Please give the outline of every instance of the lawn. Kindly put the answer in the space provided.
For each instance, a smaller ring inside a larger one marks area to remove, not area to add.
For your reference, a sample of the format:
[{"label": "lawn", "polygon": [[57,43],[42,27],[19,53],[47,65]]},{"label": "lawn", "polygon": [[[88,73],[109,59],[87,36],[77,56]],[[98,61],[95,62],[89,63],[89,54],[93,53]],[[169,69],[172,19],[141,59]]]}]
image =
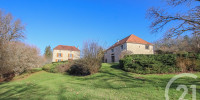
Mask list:
[{"label": "lawn", "polygon": [[[81,77],[79,76],[71,76],[66,74],[52,73],[47,72],[43,71],[37,72],[30,75],[25,75],[16,77],[13,81],[5,83],[0,83],[0,100],[8,100],[12,99],[14,100],[18,99],[23,100],[64,100],[68,99],[73,100],[100,100],[104,99],[119,100],[164,100],[165,88],[168,81],[176,74],[160,75],[155,74],[151,75],[142,75],[126,72],[119,69],[118,68],[117,64],[108,64],[104,63],[99,73],[93,75]],[[198,79],[186,78],[182,78],[177,80],[171,87],[169,92],[170,100],[177,100],[181,95],[184,91],[177,91],[176,89],[178,84],[184,84],[189,87],[192,83],[197,85],[197,100],[200,100],[200,73],[195,73],[198,77]],[[188,88],[188,93],[185,98],[191,100],[192,96],[192,89]]]}]

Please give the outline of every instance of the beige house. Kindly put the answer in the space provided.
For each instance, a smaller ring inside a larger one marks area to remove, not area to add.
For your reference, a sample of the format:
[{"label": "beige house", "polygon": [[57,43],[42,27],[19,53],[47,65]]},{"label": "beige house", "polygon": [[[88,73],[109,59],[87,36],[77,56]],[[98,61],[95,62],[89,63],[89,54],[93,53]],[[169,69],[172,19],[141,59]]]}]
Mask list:
[{"label": "beige house", "polygon": [[104,62],[110,63],[115,62],[119,62],[120,58],[119,58],[121,53],[124,51],[129,51],[133,54],[154,54],[153,47],[154,46],[150,43],[132,34],[131,35],[117,42],[105,51],[104,58]]},{"label": "beige house", "polygon": [[73,46],[57,45],[59,46],[56,46],[53,50],[53,57],[52,62],[56,62],[63,61],[71,60],[80,59],[80,50],[77,48]]}]

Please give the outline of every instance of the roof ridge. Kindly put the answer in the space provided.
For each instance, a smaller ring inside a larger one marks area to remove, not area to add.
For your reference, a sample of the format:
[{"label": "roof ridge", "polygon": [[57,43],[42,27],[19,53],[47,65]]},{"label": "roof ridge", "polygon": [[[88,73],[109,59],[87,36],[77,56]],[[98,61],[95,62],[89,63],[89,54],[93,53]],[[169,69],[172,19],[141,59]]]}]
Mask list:
[{"label": "roof ridge", "polygon": [[[125,41],[127,42],[133,34],[129,35],[127,40]],[[133,39],[135,40],[134,37]]]},{"label": "roof ridge", "polygon": [[76,51],[80,51],[77,47],[73,46],[63,45],[59,45],[55,47],[54,50],[67,50]]},{"label": "roof ridge", "polygon": [[150,43],[145,40],[144,40],[141,38],[133,34],[130,35],[122,39],[115,43],[110,47],[106,50],[108,50],[115,47],[124,43],[129,43],[127,42],[133,43],[146,44],[150,44],[151,46],[151,43]]}]

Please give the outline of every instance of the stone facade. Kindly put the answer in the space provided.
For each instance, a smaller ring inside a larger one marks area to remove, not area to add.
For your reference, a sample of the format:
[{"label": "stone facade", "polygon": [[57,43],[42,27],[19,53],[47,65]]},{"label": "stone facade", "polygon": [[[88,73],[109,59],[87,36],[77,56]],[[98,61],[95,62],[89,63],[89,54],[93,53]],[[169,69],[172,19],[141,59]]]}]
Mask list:
[{"label": "stone facade", "polygon": [[134,35],[131,35],[127,37],[115,43],[115,44],[105,51],[104,58],[104,62],[111,63],[115,62],[119,62],[121,53],[123,52],[121,51],[131,51],[133,55],[134,54],[154,54],[153,45],[150,43]]},{"label": "stone facade", "polygon": [[59,45],[57,46],[53,49],[53,57],[52,62],[57,62],[62,61],[73,60],[80,59],[80,50],[74,46]]},{"label": "stone facade", "polygon": [[[118,62],[119,61],[119,57],[122,51],[125,50],[127,50],[127,44],[125,43],[121,45],[120,45],[116,47],[115,47],[112,49],[107,50],[104,55],[104,62],[109,63],[114,62]],[[114,57],[114,61],[112,61],[112,57]],[[120,47],[123,45],[123,49]]]},{"label": "stone facade", "polygon": [[76,51],[64,50],[53,50],[53,58],[52,62],[57,62],[62,61],[73,60],[80,59],[80,51]]},{"label": "stone facade", "polygon": [[[120,56],[121,52],[126,50],[127,51],[131,51],[133,55],[134,54],[154,54],[153,47],[153,45],[138,44],[132,43],[125,43],[121,45],[120,45],[106,51],[104,55],[104,62],[110,63],[115,62],[119,62],[120,58]],[[113,60],[112,56],[113,58],[114,56],[114,62]]]},{"label": "stone facade", "polygon": [[126,43],[127,45],[127,50],[133,52],[133,54],[154,54],[153,47],[153,45],[143,44],[130,43]]}]

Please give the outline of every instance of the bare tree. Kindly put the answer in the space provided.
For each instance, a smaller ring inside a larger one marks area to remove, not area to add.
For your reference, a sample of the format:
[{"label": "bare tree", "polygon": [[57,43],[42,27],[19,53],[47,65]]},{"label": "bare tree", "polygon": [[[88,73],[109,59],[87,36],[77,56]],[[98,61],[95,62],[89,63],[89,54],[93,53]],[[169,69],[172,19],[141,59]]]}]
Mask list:
[{"label": "bare tree", "polygon": [[[169,25],[173,27],[169,28],[168,29],[165,33],[165,36],[168,38],[179,36],[184,33],[190,33],[198,37],[200,34],[200,6],[197,5],[190,9],[185,13],[181,13],[177,12],[176,14],[169,14],[166,10],[153,7],[148,10],[147,13],[147,18],[149,18],[152,22],[150,26],[150,29],[151,27],[153,33],[156,33],[162,30],[165,26]],[[166,0],[166,1],[170,7],[171,6],[175,7],[181,5],[185,3],[186,4],[191,5],[191,3],[195,3],[198,4],[200,0]],[[200,48],[200,44],[195,45],[199,48]],[[199,38],[194,39],[197,41],[199,41],[200,41]],[[198,43],[200,42],[196,42]]]},{"label": "bare tree", "polygon": [[79,75],[85,75],[92,74],[98,72],[101,67],[102,59],[104,54],[103,49],[97,42],[91,41],[93,42],[85,42],[83,46],[83,51],[82,49],[83,56],[82,58],[74,62],[74,64],[72,64],[72,66],[69,71],[70,74]]},{"label": "bare tree", "polygon": [[190,37],[186,35],[187,36],[182,37],[182,36],[177,37],[179,38],[172,39],[174,38],[166,39],[166,38],[159,40],[155,42],[154,41],[154,45],[155,51],[158,51],[159,53],[159,51],[163,53],[171,52],[175,53],[180,52],[198,52],[199,49],[198,49],[196,45],[199,44],[195,39],[198,37],[194,36],[190,36]]},{"label": "bare tree", "polygon": [[2,78],[7,78],[12,79],[14,76],[15,75],[23,73],[25,71],[35,67],[39,67],[42,62],[42,58],[39,54],[39,48],[38,50],[35,46],[31,46],[24,43],[20,42],[19,41],[25,38],[24,33],[25,29],[24,25],[22,25],[20,20],[14,20],[13,16],[10,14],[9,13],[7,14],[3,13],[0,9],[0,80],[2,80]]},{"label": "bare tree", "polygon": [[1,57],[2,59],[0,61],[1,66],[0,69],[0,73],[6,73],[8,71],[13,71],[17,74],[20,74],[25,71],[32,68],[39,67],[40,67],[42,59],[42,58],[39,51],[35,46],[31,46],[20,42],[8,42],[4,49],[0,51],[2,52]]},{"label": "bare tree", "polygon": [[90,42],[88,41],[84,43],[83,46],[83,51],[82,49],[83,53],[82,51],[83,55],[83,58],[97,58],[98,59],[103,57],[103,50],[102,46],[100,46],[97,42],[91,41]]},{"label": "bare tree", "polygon": [[125,57],[124,56],[133,54],[133,52],[128,50],[123,50],[120,54],[119,58],[121,59]]},{"label": "bare tree", "polygon": [[24,24],[23,26],[21,22],[19,19],[15,20],[14,19],[12,15],[10,13],[6,14],[2,11],[0,9],[0,42],[2,43],[6,43],[8,41],[19,40],[25,38],[24,32],[25,30]]}]

